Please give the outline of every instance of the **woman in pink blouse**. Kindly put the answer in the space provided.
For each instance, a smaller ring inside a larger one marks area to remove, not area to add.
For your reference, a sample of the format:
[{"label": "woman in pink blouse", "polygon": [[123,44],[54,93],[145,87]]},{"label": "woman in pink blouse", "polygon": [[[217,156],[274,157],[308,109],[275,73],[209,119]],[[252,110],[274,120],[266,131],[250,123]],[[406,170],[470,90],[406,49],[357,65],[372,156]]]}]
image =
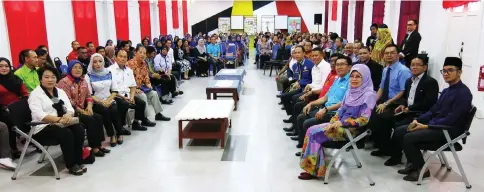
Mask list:
[{"label": "woman in pink blouse", "polygon": [[80,121],[85,127],[87,131],[87,137],[89,145],[92,149],[95,156],[102,157],[111,151],[103,147],[101,143],[105,140],[103,126],[103,121],[102,116],[98,114],[93,112],[93,101],[90,94],[86,81],[82,78],[83,70],[81,62],[77,60],[73,60],[68,63],[67,76],[60,80],[57,87],[65,91],[70,100],[72,105],[75,110],[75,116],[78,116]]}]

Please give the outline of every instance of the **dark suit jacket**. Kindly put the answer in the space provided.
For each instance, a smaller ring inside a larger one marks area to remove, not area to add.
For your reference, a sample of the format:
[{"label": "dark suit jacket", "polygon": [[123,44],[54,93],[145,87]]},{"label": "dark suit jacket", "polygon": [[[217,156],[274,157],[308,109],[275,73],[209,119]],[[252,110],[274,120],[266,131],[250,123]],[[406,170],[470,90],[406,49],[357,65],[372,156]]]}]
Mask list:
[{"label": "dark suit jacket", "polygon": [[[438,98],[439,88],[437,81],[433,78],[425,74],[424,74],[418,85],[415,93],[413,105],[409,106],[408,107],[410,111],[428,111],[436,102]],[[412,82],[412,78],[408,78],[405,84],[405,89],[404,96],[401,98],[405,101],[402,102],[404,103],[406,107],[411,87]]]},{"label": "dark suit jacket", "polygon": [[373,84],[374,90],[377,91],[378,91],[381,82],[383,70],[383,66],[374,61],[370,59],[367,63],[363,63],[359,61],[358,61],[352,64],[366,64],[368,67],[371,73],[371,77]]},{"label": "dark suit jacket", "polygon": [[[417,31],[413,31],[410,35],[410,37],[409,38],[407,33],[404,38],[400,47],[401,51],[405,56],[405,65],[408,67],[410,64],[411,60],[418,56],[419,45],[421,40],[421,36]],[[407,39],[408,37],[408,41]]]}]

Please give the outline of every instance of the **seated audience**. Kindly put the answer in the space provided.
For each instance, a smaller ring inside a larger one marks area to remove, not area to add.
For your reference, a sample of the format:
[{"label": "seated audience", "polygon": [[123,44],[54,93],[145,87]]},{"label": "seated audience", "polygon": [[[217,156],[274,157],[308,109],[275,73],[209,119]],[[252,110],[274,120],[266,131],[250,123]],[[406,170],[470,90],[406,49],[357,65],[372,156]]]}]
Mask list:
[{"label": "seated audience", "polygon": [[134,58],[134,53],[131,46],[131,41],[122,41],[120,44],[120,49],[124,49],[128,54],[128,60],[130,60]]},{"label": "seated audience", "polygon": [[358,51],[359,59],[356,63],[357,64],[364,64],[368,66],[371,72],[371,77],[373,82],[374,90],[378,91],[381,81],[383,69],[382,65],[370,59],[370,51],[368,47],[363,47]]},{"label": "seated audience", "polygon": [[371,52],[371,59],[383,65],[386,63],[385,55],[384,54],[387,46],[392,45],[393,41],[392,36],[390,31],[387,26],[386,29],[382,24],[377,30],[377,39],[373,48]]},{"label": "seated audience", "polygon": [[88,54],[89,59],[95,52],[96,54],[96,47],[95,47],[93,42],[87,42],[86,45],[87,50]]},{"label": "seated audience", "polygon": [[209,59],[208,60],[210,65],[212,65],[212,72],[214,76],[218,71],[219,71],[224,68],[222,60],[220,57],[221,57],[221,52],[220,47],[217,43],[217,38],[215,37],[211,37],[210,39],[211,43],[208,45],[207,46],[207,51]]},{"label": "seated audience", "polygon": [[14,73],[17,76],[22,80],[26,87],[29,93],[33,91],[40,84],[38,74],[36,70],[38,63],[38,61],[37,54],[33,51],[29,49],[25,49],[27,50],[22,50],[20,54],[20,60],[23,61],[23,66],[16,70]]},{"label": "seated audience", "polygon": [[[130,68],[126,66],[127,62],[127,52],[124,50],[120,50],[116,52],[116,59],[115,63],[108,68],[111,72],[114,86],[118,88],[117,96],[115,98],[115,102],[120,103],[119,107],[119,116],[121,120],[126,120],[126,113],[122,113],[128,110],[127,106],[135,109],[135,118],[132,124],[132,130],[136,130],[145,131],[147,130],[146,126],[152,127],[156,125],[156,123],[150,121],[145,115],[146,102],[139,97],[135,97],[136,95],[136,87],[137,87],[133,72]],[[139,123],[141,120],[141,124]]]},{"label": "seated audience", "polygon": [[[156,91],[154,91],[149,78],[149,72],[147,64],[145,63],[146,53],[146,47],[140,46],[135,49],[136,54],[134,58],[128,61],[127,66],[133,70],[135,79],[137,85],[136,96],[141,98],[144,102],[152,105],[154,109],[155,113],[155,120],[170,121],[170,118],[164,116],[161,112],[163,111],[159,97]],[[145,108],[145,116],[147,116],[148,112],[147,108]]]},{"label": "seated audience", "polygon": [[191,63],[187,60],[188,56],[183,49],[183,41],[182,39],[178,39],[180,40],[176,41],[176,47],[174,50],[174,57],[176,65],[178,65],[180,69],[180,72],[183,73],[183,79],[187,80],[189,79],[188,75],[190,68],[191,70],[190,64]]},{"label": "seated audience", "polygon": [[[289,58],[287,62],[284,66],[276,76],[276,83],[278,92],[283,93],[281,92],[286,92],[286,91],[289,86],[289,77],[292,77],[293,74],[291,70],[292,66],[298,61],[293,57],[294,51],[294,47],[293,47],[291,48],[290,49],[291,57]],[[277,97],[280,97],[280,95],[277,95]]]},{"label": "seated audience", "polygon": [[[339,53],[340,54],[344,54],[344,49],[343,38],[340,37],[336,37],[334,41],[334,45],[332,49],[331,54]],[[333,34],[335,35],[337,36],[337,34]]]},{"label": "seated audience", "polygon": [[17,147],[16,142],[16,133],[11,129],[14,125],[7,110],[7,106],[13,103],[18,101],[22,98],[28,97],[28,93],[26,87],[22,81],[18,76],[14,75],[12,70],[13,68],[9,60],[0,56],[0,121],[5,123],[8,127],[9,141],[10,148],[12,153],[12,158],[16,159],[16,158],[20,157],[20,152]]},{"label": "seated audience", "polygon": [[[305,87],[302,93],[297,94],[292,97],[292,104],[294,104],[293,108],[292,117],[297,117],[301,112],[303,107],[307,104],[304,100],[304,96],[303,95],[310,92],[314,89],[315,90],[323,88],[323,80],[326,80],[331,71],[331,67],[329,63],[324,60],[324,54],[322,48],[314,48],[312,52],[312,59],[314,66],[311,72],[312,82]],[[294,129],[294,124],[296,124],[297,118],[292,118],[293,125],[288,129]],[[317,95],[311,95],[313,100],[317,99]],[[304,106],[301,102],[305,102]],[[291,135],[296,135],[295,133]]]},{"label": "seated audience", "polygon": [[[424,113],[430,110],[430,109],[436,102],[438,98],[439,88],[437,81],[426,74],[427,68],[428,67],[421,58],[418,57],[412,60],[411,67],[412,77],[406,81],[404,94],[401,105],[395,109],[395,114],[401,114],[396,116],[394,122],[396,122],[393,127],[399,127],[402,125],[408,125],[420,115],[416,112]],[[391,158],[385,162],[385,165],[390,166],[396,165],[401,163],[401,152],[400,156],[396,156]],[[390,156],[396,149],[394,143],[383,143],[383,148]]]},{"label": "seated audience", "polygon": [[106,47],[105,48],[105,67],[108,67],[115,63],[115,48],[112,46],[108,46]]},{"label": "seated audience", "polygon": [[70,174],[77,175],[81,175],[87,172],[87,168],[82,165],[82,158],[84,138],[85,132],[83,127],[77,122],[73,121],[74,110],[67,95],[62,89],[56,88],[58,77],[57,70],[50,65],[46,65],[38,70],[38,75],[40,79],[40,86],[36,87],[29,95],[28,103],[30,108],[33,122],[41,122],[50,123],[31,127],[35,130],[33,138],[41,144],[52,143],[49,141],[54,141],[55,143],[59,143],[63,156],[64,161]]},{"label": "seated audience", "polygon": [[[425,162],[420,148],[418,147],[424,144],[434,144],[443,145],[447,143],[443,131],[438,129],[429,129],[429,126],[436,125],[450,126],[452,128],[448,130],[451,140],[463,133],[467,118],[472,106],[472,101],[473,97],[471,92],[467,86],[461,82],[462,68],[462,59],[455,57],[446,57],[443,68],[441,72],[446,83],[450,86],[443,90],[435,105],[427,112],[416,119],[408,125],[403,125],[395,129],[392,141],[394,146],[392,150],[392,158],[395,159],[401,158],[401,153],[402,149],[407,159],[408,167],[397,171],[400,174],[406,175],[403,179],[407,181],[417,181],[421,170]],[[431,177],[428,169],[424,171],[423,178]]]},{"label": "seated audience", "polygon": [[103,121],[102,116],[98,114],[93,112],[93,101],[87,83],[82,76],[82,64],[77,60],[71,60],[68,65],[66,78],[65,77],[59,81],[57,87],[63,90],[69,98],[72,105],[75,111],[75,115],[73,116],[79,117],[80,122],[85,126],[86,130],[87,138],[89,146],[92,150],[95,156],[101,157],[110,152],[110,150],[103,147],[102,143],[105,139],[104,134]]},{"label": "seated audience", "polygon": [[11,131],[10,131],[8,126],[4,123],[0,121],[0,167],[3,167],[10,170],[15,170],[16,166],[17,167],[16,163],[13,162],[11,156],[11,149],[9,145],[10,141],[9,140],[9,135]]},{"label": "seated audience", "polygon": [[[123,138],[122,136],[124,132],[123,130],[122,123],[123,120],[119,117],[118,113],[125,113],[128,111],[122,111],[118,112],[119,108],[117,106],[122,104],[114,102],[114,98],[116,97],[118,89],[114,83],[113,84],[112,75],[108,69],[104,68],[104,59],[101,54],[96,53],[91,56],[91,60],[87,70],[88,70],[87,74],[85,78],[94,103],[93,107],[94,111],[102,116],[104,126],[107,134],[110,138],[110,143],[111,147],[115,147],[117,143],[119,145],[123,144]],[[128,107],[120,107],[125,109]],[[114,135],[116,131],[116,138]]]},{"label": "seated audience", "polygon": [[[297,63],[292,66],[293,76],[289,79],[291,83],[291,87],[289,92],[281,94],[280,98],[283,105],[286,111],[287,116],[292,114],[292,108],[294,104],[292,102],[292,97],[302,92],[305,87],[312,82],[312,77],[311,72],[314,65],[311,60],[304,57],[304,47],[300,46],[296,46],[294,52],[294,58],[296,59]],[[288,120],[289,122],[292,120]],[[292,117],[288,118],[291,119]]]},{"label": "seated audience", "polygon": [[176,78],[172,73],[172,65],[170,65],[171,58],[167,57],[168,48],[163,46],[162,52],[155,57],[153,65],[150,65],[150,71],[152,71],[151,75],[151,79],[152,84],[157,85],[161,85],[162,93],[162,104],[170,104],[173,102],[170,97],[170,93],[172,98],[184,93],[181,91],[177,91],[177,86],[178,84]]},{"label": "seated audience", "polygon": [[84,76],[87,72],[87,69],[90,63],[90,57],[86,48],[84,47],[78,47],[77,56],[77,60],[81,62],[83,65],[83,74]]},{"label": "seated audience", "polygon": [[106,41],[105,47],[112,46],[114,46],[113,43],[114,42],[110,39]]},{"label": "seated audience", "polygon": [[38,68],[42,67],[46,64],[48,64],[55,67],[56,66],[50,63],[47,63],[47,59],[48,55],[47,51],[46,51],[43,49],[36,49],[35,52],[37,56],[37,63],[36,67]]},{"label": "seated audience", "polygon": [[298,140],[298,148],[302,147],[304,136],[308,128],[312,126],[317,124],[326,123],[334,116],[336,111],[340,108],[341,104],[346,92],[347,92],[350,80],[350,71],[352,66],[351,59],[346,56],[340,56],[336,61],[335,69],[337,74],[339,78],[335,80],[333,84],[325,96],[317,100],[310,103],[304,107],[302,113],[297,116],[296,132],[298,136],[291,139]]},{"label": "seated audience", "polygon": [[272,47],[270,43],[268,41],[268,36],[263,36],[259,44],[258,45],[258,49],[260,60],[260,64],[259,68],[263,68],[265,64],[265,62],[270,60],[272,52]]},{"label": "seated audience", "polygon": [[80,46],[79,42],[77,41],[72,41],[71,43],[72,51],[68,54],[67,59],[67,61],[78,59],[77,56],[78,58],[77,52],[78,54],[78,49]]},{"label": "seated audience", "polygon": [[[368,126],[372,131],[371,139],[375,142],[375,147],[379,149],[370,154],[374,156],[383,156],[389,154],[381,147],[384,145],[389,143],[392,129],[394,124],[393,119],[395,109],[399,106],[399,102],[405,91],[405,83],[411,76],[410,70],[404,65],[399,62],[398,47],[392,44],[385,47],[385,64],[386,66],[383,71],[382,81],[379,89],[377,93],[377,105]],[[378,43],[374,50],[378,50]]]},{"label": "seated audience", "polygon": [[[359,128],[367,124],[373,109],[375,105],[376,97],[371,80],[370,71],[366,65],[357,64],[351,68],[350,78],[349,89],[345,95],[340,107],[331,119],[329,123],[311,126],[306,132],[302,149],[302,154],[300,163],[300,167],[304,170],[298,177],[299,179],[306,180],[314,179],[324,177],[327,169],[331,169],[328,166],[325,152],[322,146],[323,143],[335,141],[347,141],[344,129],[349,129],[353,137],[359,133]],[[339,62],[344,59],[338,59]]]},{"label": "seated audience", "polygon": [[193,55],[194,55],[197,61],[198,65],[197,75],[199,75],[202,77],[207,77],[208,75],[209,66],[208,65],[208,59],[207,52],[204,40],[202,39],[200,39],[195,47]]}]

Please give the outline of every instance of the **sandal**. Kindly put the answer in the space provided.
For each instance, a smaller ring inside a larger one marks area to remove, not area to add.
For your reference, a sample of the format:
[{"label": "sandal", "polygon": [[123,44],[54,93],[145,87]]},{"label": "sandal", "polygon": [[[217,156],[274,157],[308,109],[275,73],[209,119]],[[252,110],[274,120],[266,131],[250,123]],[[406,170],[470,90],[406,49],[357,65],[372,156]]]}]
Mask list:
[{"label": "sandal", "polygon": [[83,175],[84,171],[79,165],[74,165],[73,167],[69,168],[69,173],[73,175],[79,176]]},{"label": "sandal", "polygon": [[116,137],[112,136],[114,137],[111,137],[110,145],[111,147],[115,147],[117,144]]},{"label": "sandal", "polygon": [[301,173],[298,177],[299,179],[304,180],[308,180],[317,179],[317,177],[312,175],[308,173]]},{"label": "sandal", "polygon": [[123,138],[121,135],[117,137],[117,144],[122,145],[123,143]]},{"label": "sandal", "polygon": [[94,150],[92,151],[94,155],[94,156],[99,157],[104,157],[105,155],[104,151],[103,153],[99,148],[97,152],[94,152]]}]

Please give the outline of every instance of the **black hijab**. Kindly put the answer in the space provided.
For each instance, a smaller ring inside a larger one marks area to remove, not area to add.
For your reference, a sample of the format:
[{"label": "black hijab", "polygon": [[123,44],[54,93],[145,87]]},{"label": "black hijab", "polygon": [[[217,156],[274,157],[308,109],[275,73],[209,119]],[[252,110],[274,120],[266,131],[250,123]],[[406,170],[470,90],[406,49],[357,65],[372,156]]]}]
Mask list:
[{"label": "black hijab", "polygon": [[21,97],[23,96],[21,91],[22,83],[23,83],[21,79],[16,76],[13,72],[13,68],[9,60],[3,57],[0,57],[0,62],[4,61],[7,62],[8,65],[10,69],[10,71],[8,74],[4,75],[1,75],[0,73],[0,85],[4,87],[9,91],[14,93]]}]

